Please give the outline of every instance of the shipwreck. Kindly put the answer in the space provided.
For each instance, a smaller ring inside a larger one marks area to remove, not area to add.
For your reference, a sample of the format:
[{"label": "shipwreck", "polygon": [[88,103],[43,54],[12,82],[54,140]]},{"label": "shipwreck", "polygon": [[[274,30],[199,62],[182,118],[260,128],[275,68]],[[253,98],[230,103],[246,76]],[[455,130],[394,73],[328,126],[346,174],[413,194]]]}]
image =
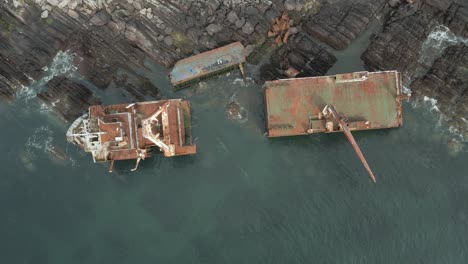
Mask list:
[{"label": "shipwreck", "polygon": [[266,82],[264,86],[265,90],[267,131],[268,137],[276,137],[302,135],[318,133],[344,132],[374,182],[377,181],[350,131],[399,127],[403,125],[401,100],[406,97],[402,94],[402,85],[400,72],[394,71],[385,71],[383,72],[359,72],[330,76],[287,79]]},{"label": "shipwreck", "polygon": [[243,63],[245,63],[248,51],[239,41],[228,45],[195,55],[177,62],[170,73],[169,76],[172,86],[176,88],[182,88],[203,79],[229,71],[239,68],[244,77],[244,72]]},{"label": "shipwreck", "polygon": [[112,105],[106,106],[98,105],[89,107],[89,112],[75,120],[68,130],[66,135],[69,142],[76,144],[91,154],[95,163],[102,162],[110,162],[109,172],[113,171],[114,160],[136,160],[136,164],[132,171],[137,169],[140,161],[151,156],[153,147],[158,148],[167,157],[196,154],[196,147],[192,142],[190,103],[186,100],[174,99],[168,100],[154,101]]}]

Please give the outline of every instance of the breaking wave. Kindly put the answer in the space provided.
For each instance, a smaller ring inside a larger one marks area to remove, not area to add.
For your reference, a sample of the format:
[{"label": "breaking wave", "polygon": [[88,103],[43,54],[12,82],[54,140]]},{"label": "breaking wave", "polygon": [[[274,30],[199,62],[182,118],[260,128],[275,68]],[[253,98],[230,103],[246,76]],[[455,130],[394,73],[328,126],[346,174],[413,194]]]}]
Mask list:
[{"label": "breaking wave", "polygon": [[25,144],[26,149],[25,153],[27,153],[28,161],[32,164],[36,157],[46,154],[48,158],[55,162],[59,162],[59,164],[64,164],[64,162],[70,162],[72,167],[76,167],[77,164],[75,160],[67,155],[64,151],[56,147],[54,143],[54,132],[49,128],[50,127],[46,125],[36,128],[31,136],[27,140]]},{"label": "breaking wave", "polygon": [[[412,107],[415,108],[422,107],[432,112],[437,119],[436,126],[439,129],[441,129],[443,134],[448,137],[448,144],[449,148],[453,153],[457,153],[465,150],[466,148],[467,138],[465,138],[466,133],[453,125],[447,124],[448,120],[446,116],[441,112],[439,108],[437,99],[425,96],[421,99],[412,101]],[[468,128],[468,120],[464,118],[461,118],[464,123],[466,124],[466,128]]]},{"label": "breaking wave", "polygon": [[242,86],[246,86],[246,82],[254,81],[253,80],[253,79],[249,77],[246,77],[245,82],[243,78],[235,78],[232,82],[232,84],[238,85],[241,84]]},{"label": "breaking wave", "polygon": [[26,148],[28,152],[37,152],[39,151],[44,153],[48,153],[52,151],[53,149],[53,144],[52,146],[53,138],[53,133],[48,126],[42,126],[40,127],[35,129],[33,133],[28,139],[26,143]]},{"label": "breaking wave", "polygon": [[437,103],[438,101],[436,99],[425,96],[423,97],[423,101],[427,103],[430,107],[430,110],[435,111],[439,113],[440,113],[440,110],[438,106],[437,107]]},{"label": "breaking wave", "polygon": [[[446,48],[462,43],[468,46],[468,38],[465,38],[457,36],[447,27],[443,25],[437,25],[424,42],[422,46],[419,61],[422,64],[428,67],[432,67],[433,63],[443,54]],[[438,101],[434,98],[424,96],[421,100],[412,102],[413,108],[422,106],[427,108],[432,112],[437,115],[438,119],[437,125],[439,128],[442,124],[447,122],[447,118],[440,110],[438,106]],[[465,143],[467,142],[463,135],[465,133],[454,126],[447,125],[448,129],[443,130],[449,135],[455,143]],[[411,91],[410,89],[404,87],[404,91],[407,89]]]},{"label": "breaking wave", "polygon": [[461,43],[468,45],[468,39],[456,36],[449,28],[443,25],[438,25],[428,36],[422,46],[419,62],[430,67],[433,63],[444,51],[447,47],[455,45]]},{"label": "breaking wave", "polygon": [[248,121],[248,114],[245,108],[239,103],[237,99],[236,94],[233,94],[229,99],[229,100],[225,107],[226,115],[228,119],[237,121],[240,123],[244,123]]},{"label": "breaking wave", "polygon": [[42,69],[44,73],[42,77],[38,80],[34,81],[31,85],[27,86],[22,86],[16,94],[16,99],[21,99],[25,101],[36,97],[38,93],[42,91],[46,84],[53,78],[57,76],[65,76],[69,77],[73,76],[77,69],[77,66],[74,65],[74,61],[76,54],[72,53],[68,51],[59,51],[54,58],[51,64],[47,66]]},{"label": "breaking wave", "polygon": [[409,87],[403,86],[402,87],[402,93],[405,94],[410,97],[412,96],[412,91]]}]

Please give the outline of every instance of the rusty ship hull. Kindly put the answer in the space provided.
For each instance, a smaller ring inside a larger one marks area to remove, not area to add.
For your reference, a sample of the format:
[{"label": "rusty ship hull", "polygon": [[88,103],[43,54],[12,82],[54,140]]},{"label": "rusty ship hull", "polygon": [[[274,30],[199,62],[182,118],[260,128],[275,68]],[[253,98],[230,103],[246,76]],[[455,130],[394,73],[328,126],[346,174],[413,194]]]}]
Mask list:
[{"label": "rusty ship hull", "polygon": [[195,55],[177,62],[173,68],[169,75],[170,80],[173,87],[182,87],[191,83],[197,80],[202,79],[239,66],[241,71],[243,71],[242,65],[246,60],[246,50],[240,42],[236,42],[228,45]]},{"label": "rusty ship hull", "polygon": [[67,132],[67,140],[82,147],[85,151],[92,154],[94,162],[112,162],[116,160],[137,160],[137,165],[140,160],[150,157],[152,148],[158,148],[167,157],[192,154],[196,154],[196,146],[192,144],[190,103],[186,100],[175,99],[173,100],[166,100],[102,106],[102,105],[91,106],[88,113],[77,119],[71,126]]},{"label": "rusty ship hull", "polygon": [[269,137],[304,135],[314,133],[326,133],[343,131],[339,124],[324,117],[322,112],[325,106],[333,104],[340,115],[345,116],[349,130],[359,130],[378,129],[399,127],[403,124],[401,103],[402,95],[402,88],[400,72],[394,71],[386,71],[384,72],[360,72],[330,76],[290,79],[271,81],[265,83],[265,95],[267,118],[267,133]]}]

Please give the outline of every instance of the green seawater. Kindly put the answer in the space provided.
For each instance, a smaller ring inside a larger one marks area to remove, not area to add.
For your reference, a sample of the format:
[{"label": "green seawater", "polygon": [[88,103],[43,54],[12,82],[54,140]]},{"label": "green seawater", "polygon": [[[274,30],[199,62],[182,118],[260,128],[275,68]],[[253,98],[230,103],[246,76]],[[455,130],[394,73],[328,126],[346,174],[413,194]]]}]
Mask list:
[{"label": "green seawater", "polygon": [[[269,139],[264,136],[264,108],[261,88],[250,79],[244,85],[238,72],[220,76],[174,93],[166,77],[167,70],[149,62],[139,73],[149,77],[166,98],[186,98],[191,101],[193,131],[198,150],[195,156],[167,158],[158,155],[141,163],[138,171],[132,173],[133,162],[117,162],[114,174],[108,174],[107,165],[93,164],[91,157],[75,146],[66,143],[65,134],[68,125],[53,112],[43,108],[37,98],[25,99],[21,96],[12,103],[0,103],[0,250],[0,263],[62,264],[87,263],[335,263],[467,263],[468,256],[468,153],[463,150],[456,152],[447,143],[450,138],[438,114],[425,104],[415,107],[408,103],[404,104],[404,128],[356,132],[355,137],[378,179],[377,185],[372,183],[343,134],[338,134]],[[359,55],[363,50],[361,40],[341,54],[331,73],[363,70]],[[246,120],[231,120],[226,117],[225,106],[233,96],[245,108],[248,115]],[[116,89],[100,93],[106,103],[126,102]]]}]

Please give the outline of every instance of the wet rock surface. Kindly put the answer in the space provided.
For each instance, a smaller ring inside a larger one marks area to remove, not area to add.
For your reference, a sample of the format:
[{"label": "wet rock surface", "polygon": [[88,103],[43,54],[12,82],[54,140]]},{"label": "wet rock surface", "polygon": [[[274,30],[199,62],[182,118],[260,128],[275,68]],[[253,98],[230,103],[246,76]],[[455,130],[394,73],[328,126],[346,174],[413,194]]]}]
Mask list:
[{"label": "wet rock surface", "polygon": [[[416,100],[433,100],[454,131],[467,131],[468,126],[465,117],[468,112],[465,89],[468,85],[465,68],[468,67],[466,57],[466,45],[462,44],[456,45],[459,41],[453,38],[466,38],[468,26],[468,2],[462,1],[443,0],[439,1],[427,0],[423,1],[414,1],[414,5],[401,1],[388,13],[383,30],[373,38],[368,48],[361,57],[369,70],[397,70],[402,72],[404,84],[412,89]],[[422,54],[425,43],[432,32],[439,30],[446,25],[448,33],[443,31],[436,35],[436,42],[443,42],[445,38],[449,38],[448,34],[455,34],[450,40],[446,47],[442,46],[437,48],[446,49],[445,51],[438,51],[433,54]],[[432,61],[422,58],[430,55],[435,56]]]},{"label": "wet rock surface", "polygon": [[86,109],[93,105],[100,104],[100,100],[93,96],[93,92],[83,85],[76,82],[65,77],[55,77],[46,84],[46,90],[39,93],[37,97],[42,100],[58,113],[66,120],[74,120],[86,112]]},{"label": "wet rock surface", "polygon": [[[407,82],[411,79],[418,66],[418,62],[422,45],[432,30],[434,25],[430,18],[423,13],[419,13],[408,16],[403,16],[395,21],[385,25],[383,31],[373,38],[369,46],[362,56],[362,58],[367,68],[372,71],[379,70],[397,70],[402,72]],[[399,16],[407,10],[403,9],[394,13],[394,16]]]},{"label": "wet rock surface", "polygon": [[[79,1],[75,0],[59,1],[46,0],[24,1],[14,1],[6,0],[0,7],[0,98],[12,98],[21,86],[28,86],[42,75],[58,51],[68,50],[79,58],[78,71],[82,78],[101,89],[123,89],[131,95],[130,101],[160,98],[157,88],[135,70],[144,67],[145,58],[170,68],[179,59],[239,40],[245,45],[255,45],[258,53],[268,56],[267,60],[254,60],[249,63],[260,63],[260,81],[287,77],[286,70],[293,68],[299,71],[296,77],[324,75],[336,61],[333,50],[344,50],[367,29],[371,22],[378,18],[384,25],[381,32],[372,37],[372,42],[361,57],[369,70],[402,70],[406,86],[416,79],[414,86],[416,97],[426,93],[438,98],[439,104],[462,104],[463,100],[458,85],[453,85],[454,80],[463,83],[462,70],[454,70],[448,73],[443,70],[444,56],[450,58],[456,54],[452,47],[429,64],[420,63],[421,49],[425,40],[437,25],[445,25],[458,37],[468,37],[468,2],[459,0],[362,0],[356,1],[334,0],[293,0],[249,1],[154,0],[150,1],[137,0]],[[266,35],[273,23],[286,10],[290,18],[289,39],[281,46],[271,46],[272,42]],[[55,79],[39,97],[49,103],[55,102],[63,95],[55,90],[59,79]],[[85,108],[87,104],[67,104],[58,112],[70,119]],[[89,99],[82,88],[68,96],[77,102]],[[464,52],[455,64],[464,67]],[[435,78],[437,85],[421,85]],[[456,113],[466,113],[462,106]],[[65,81],[64,88],[72,85]],[[265,49],[263,43],[268,43]]]},{"label": "wet rock surface", "polygon": [[261,67],[261,77],[263,81],[281,78],[288,78],[286,71],[292,67],[300,72],[296,77],[315,76],[324,75],[333,65],[336,61],[336,57],[332,54],[330,49],[318,43],[304,34],[297,34],[290,38],[287,45],[284,45],[275,50],[271,55],[270,62]]},{"label": "wet rock surface", "polygon": [[452,32],[460,36],[466,36],[468,28],[468,2],[447,0],[435,1],[429,0],[421,1],[422,0],[409,4],[405,1],[400,1],[387,15],[386,21],[383,30],[372,39],[371,43],[366,51],[361,57],[369,70],[384,70],[395,69],[403,72],[406,84],[410,83],[416,73],[422,70],[423,65],[418,65],[421,54],[421,49],[424,42],[437,25],[447,25]]},{"label": "wet rock surface", "polygon": [[[444,116],[454,128],[460,131],[468,131],[468,119],[467,115],[468,111],[468,46],[464,44],[459,44],[447,48],[443,55],[436,61],[426,75],[412,83],[411,88],[415,95],[419,98],[426,96],[436,100],[439,109]],[[467,137],[468,133],[464,132]]]},{"label": "wet rock surface", "polygon": [[226,117],[231,120],[237,121],[243,123],[247,121],[248,120],[248,116],[247,112],[243,106],[238,102],[235,95],[232,95],[228,103],[226,104],[225,111]]},{"label": "wet rock surface", "polygon": [[366,28],[370,22],[374,20],[381,12],[384,7],[386,2],[382,0],[367,0],[365,1],[362,0],[358,1],[325,2],[320,9],[320,11],[305,22],[303,26],[304,31],[311,35],[313,37],[323,42],[336,49],[341,50],[349,46],[353,40],[357,38]]}]

